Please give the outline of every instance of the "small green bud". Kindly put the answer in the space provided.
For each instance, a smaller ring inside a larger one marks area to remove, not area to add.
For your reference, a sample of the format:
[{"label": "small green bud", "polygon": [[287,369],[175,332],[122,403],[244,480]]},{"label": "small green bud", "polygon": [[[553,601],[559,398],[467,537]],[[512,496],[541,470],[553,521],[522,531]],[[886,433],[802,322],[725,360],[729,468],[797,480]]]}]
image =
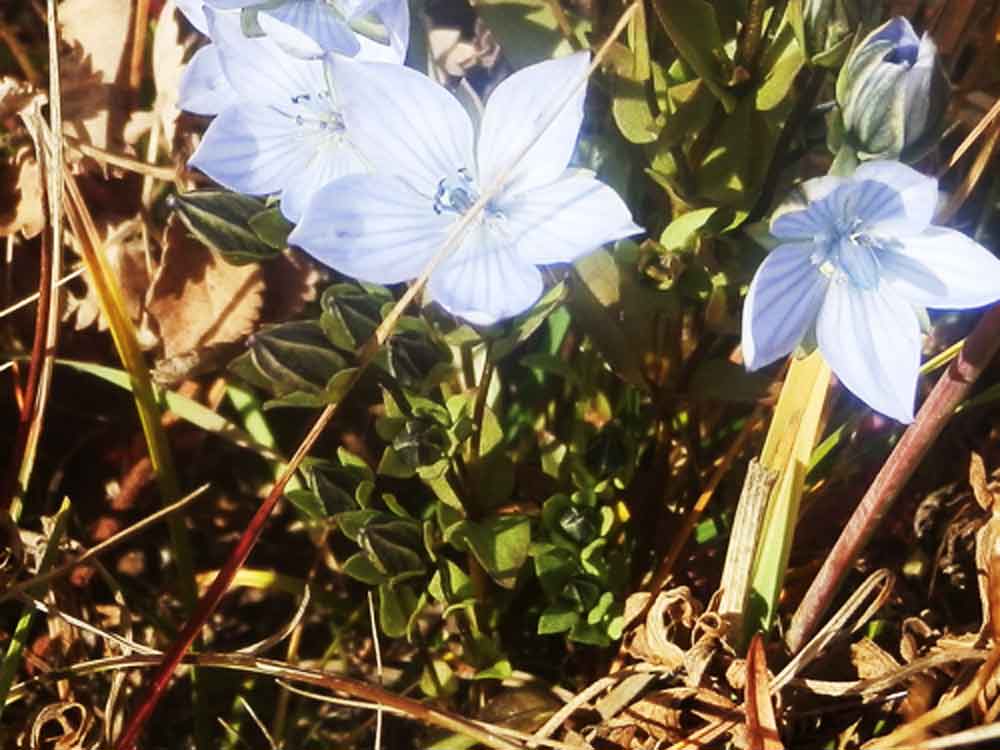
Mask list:
[{"label": "small green bud", "polygon": [[935,44],[926,33],[918,38],[907,18],[896,17],[873,31],[849,54],[838,78],[836,92],[842,123],[842,144],[855,152],[858,159],[893,159],[912,160],[919,157],[937,137],[947,104],[949,85],[937,56]]}]

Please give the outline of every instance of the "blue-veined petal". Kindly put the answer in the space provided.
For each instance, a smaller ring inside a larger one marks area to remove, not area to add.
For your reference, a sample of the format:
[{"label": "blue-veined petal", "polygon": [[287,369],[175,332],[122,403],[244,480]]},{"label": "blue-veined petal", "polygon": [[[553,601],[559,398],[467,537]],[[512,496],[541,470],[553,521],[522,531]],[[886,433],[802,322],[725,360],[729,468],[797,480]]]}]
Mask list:
[{"label": "blue-veined petal", "polygon": [[352,146],[348,142],[335,143],[328,141],[324,143],[318,138],[314,153],[305,170],[286,185],[281,195],[281,211],[292,222],[300,221],[311,199],[322,188],[334,180],[348,175],[366,172],[366,166]]},{"label": "blue-veined petal", "polygon": [[871,161],[860,165],[851,178],[855,183],[852,196],[857,215],[864,223],[864,232],[885,236],[917,235],[930,225],[937,204],[937,181],[899,162],[893,161]]},{"label": "blue-veined petal", "polygon": [[847,182],[845,178],[825,176],[804,181],[791,192],[774,211],[770,226],[771,234],[781,240],[790,241],[811,239],[818,235],[830,233],[834,216],[824,200],[838,188]]},{"label": "blue-veined petal", "polygon": [[178,108],[201,115],[215,115],[236,101],[237,94],[228,81],[223,71],[217,45],[209,44],[197,50],[188,63],[182,75],[179,87]]},{"label": "blue-veined petal", "polygon": [[300,222],[289,237],[289,243],[297,245],[319,260],[343,273],[365,281],[384,284],[398,283],[416,277],[443,244],[449,228],[455,220],[454,215],[439,215],[434,212],[431,201],[415,192],[399,179],[391,176],[363,174],[344,177],[328,184],[317,192],[309,203]]},{"label": "blue-veined petal", "polygon": [[432,199],[441,180],[452,176],[462,167],[474,172],[472,123],[461,104],[445,89],[417,71],[403,66],[383,63],[364,63],[339,57],[332,63],[338,102],[352,140],[377,173],[400,175],[419,192]]},{"label": "blue-veined petal", "polygon": [[304,148],[299,131],[294,119],[263,105],[241,102],[226,109],[210,124],[199,147],[190,161],[190,166],[197,168],[220,184],[232,190],[255,195],[261,195],[278,192],[304,172],[314,155],[308,148]]},{"label": "blue-veined petal", "polygon": [[286,0],[276,7],[260,11],[257,20],[262,30],[284,50],[291,55],[304,58],[318,58],[329,52],[352,56],[358,53],[360,46],[354,32],[349,28],[344,17],[332,6],[323,0]]},{"label": "blue-veined petal", "polygon": [[755,370],[791,353],[795,349],[816,319],[829,283],[828,277],[821,272],[811,260],[813,245],[806,243],[787,243],[779,246],[769,253],[753,278],[744,304],[742,326],[742,353],[747,369]]},{"label": "blue-veined petal", "polygon": [[202,0],[175,0],[175,6],[195,29],[201,33],[207,36],[209,35],[208,23],[204,8],[204,4]]},{"label": "blue-veined petal", "polygon": [[949,309],[961,309],[978,307],[1000,299],[1000,260],[979,244],[960,232],[945,227],[930,227],[921,235],[904,237],[879,254],[883,275],[896,291],[912,303],[923,307]]},{"label": "blue-veined petal", "polygon": [[[543,127],[555,114],[554,108],[578,85],[589,64],[589,53],[581,52],[562,58],[546,61],[524,68],[503,81],[493,92],[487,101],[478,139],[477,155],[481,187],[485,190],[520,152],[540,134]],[[558,178],[565,170],[573,153],[583,116],[585,86],[579,86],[559,113],[509,175],[506,181],[509,192],[542,186]]]},{"label": "blue-veined petal", "polygon": [[614,190],[595,179],[593,173],[586,170],[572,170],[549,185],[508,196],[502,193],[495,202],[495,209],[503,216],[491,219],[501,230],[507,232],[522,258],[534,264],[570,262],[606,243],[644,231],[633,222],[628,207]]},{"label": "blue-veined petal", "polygon": [[228,80],[235,90],[247,100],[266,103],[285,108],[291,107],[294,98],[316,95],[327,90],[324,62],[319,60],[303,60],[286,54],[275,41],[267,37],[248,38],[243,34],[238,16],[213,12],[209,8],[207,12],[212,39],[218,46],[222,66]]},{"label": "blue-veined petal", "polygon": [[817,342],[822,354],[844,386],[875,410],[904,423],[912,421],[920,357],[920,334],[918,318],[911,304],[885,285],[875,290],[861,290],[848,283],[831,283],[820,312],[817,324]]},{"label": "blue-veined petal", "polygon": [[503,235],[492,230],[488,223],[477,223],[471,227],[459,248],[447,258],[431,276],[428,286],[429,295],[451,313],[478,325],[487,325],[514,316],[527,309],[540,297],[543,287],[541,273],[533,264],[521,258],[516,250]]}]

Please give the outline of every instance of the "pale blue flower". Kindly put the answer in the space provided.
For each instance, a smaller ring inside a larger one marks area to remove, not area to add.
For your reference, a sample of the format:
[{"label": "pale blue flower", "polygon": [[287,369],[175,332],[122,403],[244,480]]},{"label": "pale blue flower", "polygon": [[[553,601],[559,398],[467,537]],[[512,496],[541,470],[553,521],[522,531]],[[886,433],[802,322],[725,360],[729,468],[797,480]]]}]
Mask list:
[{"label": "pale blue flower", "polygon": [[[239,99],[236,90],[229,84],[222,67],[218,45],[209,44],[196,51],[187,64],[181,78],[178,97],[178,108],[200,115],[216,115]],[[176,7],[198,31],[210,37],[209,22],[202,0],[175,0]],[[239,29],[239,15],[234,13],[226,14],[219,13],[217,23],[231,23],[234,29]]]},{"label": "pale blue flower", "polygon": [[[206,0],[206,4],[218,10],[243,10],[256,11],[255,20],[261,31],[275,41],[289,54],[306,58],[322,57],[330,52],[355,57],[368,45],[368,59],[378,59],[388,62],[401,62],[405,58],[409,33],[409,10],[407,0]],[[354,32],[350,24],[372,14],[384,25],[388,44],[380,44]]]},{"label": "pale blue flower", "polygon": [[742,335],[743,355],[748,369],[757,369],[791,353],[814,330],[817,347],[841,382],[872,408],[902,422],[911,422],[920,361],[922,308],[964,309],[983,306],[1000,298],[1000,261],[984,248],[958,231],[931,225],[937,199],[937,182],[896,161],[872,161],[861,165],[850,178],[826,177],[805,181],[794,199],[779,209],[771,223],[771,233],[780,243],[762,263],[751,283],[744,307]]},{"label": "pale blue flower", "polygon": [[[583,53],[527,67],[503,81],[489,97],[476,140],[470,116],[447,90],[413,70],[403,67],[338,60],[335,67],[346,123],[376,173],[347,177],[329,184],[315,195],[289,241],[345,274],[367,281],[392,285],[415,277],[441,249],[455,224],[550,119],[551,109],[583,77],[590,57]],[[480,325],[515,315],[533,305],[544,287],[538,264],[568,262],[611,241],[639,232],[621,198],[589,171],[568,169],[582,120],[584,93],[582,87],[503,180],[502,186],[468,230],[458,247],[432,274],[428,288],[431,297],[452,313]]]},{"label": "pale blue flower", "polygon": [[238,96],[214,118],[189,164],[231,190],[254,195],[281,194],[281,211],[292,221],[298,221],[312,193],[329,181],[367,168],[349,139],[331,86],[327,61],[298,59],[285,54],[270,37],[246,38],[228,16],[207,10],[209,31],[225,78]]}]

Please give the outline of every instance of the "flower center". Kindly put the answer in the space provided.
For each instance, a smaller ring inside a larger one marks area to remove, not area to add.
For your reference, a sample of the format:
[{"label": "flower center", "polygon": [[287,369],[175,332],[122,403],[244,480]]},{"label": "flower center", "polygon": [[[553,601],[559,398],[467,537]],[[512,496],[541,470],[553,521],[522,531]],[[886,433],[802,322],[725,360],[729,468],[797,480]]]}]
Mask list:
[{"label": "flower center", "polygon": [[292,96],[290,100],[296,111],[295,122],[300,127],[307,128],[313,131],[325,132],[334,135],[341,135],[346,128],[343,118],[340,113],[333,108],[330,96],[327,92],[320,92],[313,94],[305,93]]},{"label": "flower center", "polygon": [[472,177],[466,168],[460,168],[456,173],[439,181],[434,200],[434,209],[436,213],[452,212],[461,215],[471,208],[479,198],[479,194]]},{"label": "flower center", "polygon": [[874,289],[879,285],[880,267],[877,255],[880,245],[862,230],[862,220],[855,218],[838,221],[835,231],[815,238],[819,249],[811,256],[811,260],[820,271],[834,282],[849,283],[858,288],[865,289]]}]

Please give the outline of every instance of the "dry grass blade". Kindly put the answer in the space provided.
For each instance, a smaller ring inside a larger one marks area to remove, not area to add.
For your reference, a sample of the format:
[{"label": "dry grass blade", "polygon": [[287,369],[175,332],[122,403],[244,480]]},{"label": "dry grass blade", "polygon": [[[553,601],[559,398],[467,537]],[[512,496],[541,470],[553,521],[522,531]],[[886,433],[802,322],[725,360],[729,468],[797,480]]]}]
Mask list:
[{"label": "dry grass blade", "polygon": [[0,500],[16,522],[21,515],[23,494],[26,490],[32,474],[50,391],[59,329],[59,294],[56,282],[61,274],[62,239],[63,143],[62,102],[58,48],[58,20],[55,0],[48,0],[46,19],[49,59],[49,129],[44,127],[40,106],[36,104],[32,113],[25,120],[37,148],[37,159],[44,169],[50,232],[43,232],[40,257],[39,306],[27,387],[11,463]]},{"label": "dry grass blade", "polygon": [[[192,666],[233,670],[278,678],[286,682],[306,684],[351,696],[371,704],[383,705],[386,710],[418,722],[467,736],[494,750],[523,750],[523,746],[507,739],[492,728],[418,701],[391,693],[377,686],[361,681],[274,660],[239,654],[200,653],[187,655],[183,662]],[[28,681],[14,686],[11,691],[12,699],[21,697],[36,684],[71,677],[79,677],[132,668],[150,668],[160,663],[157,656],[130,655],[77,663],[62,669],[54,669]]]},{"label": "dry grass blade", "polygon": [[986,662],[980,667],[972,681],[956,695],[944,701],[927,713],[895,730],[891,734],[874,740],[864,745],[865,750],[887,750],[905,745],[916,738],[923,744],[925,732],[935,724],[953,716],[972,704],[994,677],[1000,662],[1000,645],[996,645]]},{"label": "dry grass blade", "polygon": [[[36,302],[41,297],[40,293],[36,292],[1,310],[0,311],[0,319],[5,317]],[[55,283],[55,287],[60,287],[86,273],[85,267],[80,267],[59,279]]]},{"label": "dry grass blade", "polygon": [[947,163],[938,173],[939,178],[957,164],[968,150],[989,127],[1000,114],[1000,99],[997,100],[990,109],[982,118],[956,149]]},{"label": "dry grass blade", "polygon": [[918,744],[904,744],[895,746],[895,750],[947,750],[977,747],[987,748],[996,746],[985,744],[990,741],[1000,742],[1000,723],[992,723],[980,726],[939,737],[923,740]]},{"label": "dry grass blade", "polygon": [[47,572],[6,588],[0,595],[0,603],[20,595],[32,588],[43,584],[67,574],[75,568],[85,564],[143,530],[157,523],[166,517],[182,509],[199,497],[208,489],[209,485],[205,484],[177,501],[156,511],[130,527],[124,529],[69,561]]},{"label": "dry grass blade", "polygon": [[779,732],[769,689],[769,678],[762,635],[758,632],[751,641],[747,659],[747,680],[745,688],[745,708],[749,750],[783,750]]}]

